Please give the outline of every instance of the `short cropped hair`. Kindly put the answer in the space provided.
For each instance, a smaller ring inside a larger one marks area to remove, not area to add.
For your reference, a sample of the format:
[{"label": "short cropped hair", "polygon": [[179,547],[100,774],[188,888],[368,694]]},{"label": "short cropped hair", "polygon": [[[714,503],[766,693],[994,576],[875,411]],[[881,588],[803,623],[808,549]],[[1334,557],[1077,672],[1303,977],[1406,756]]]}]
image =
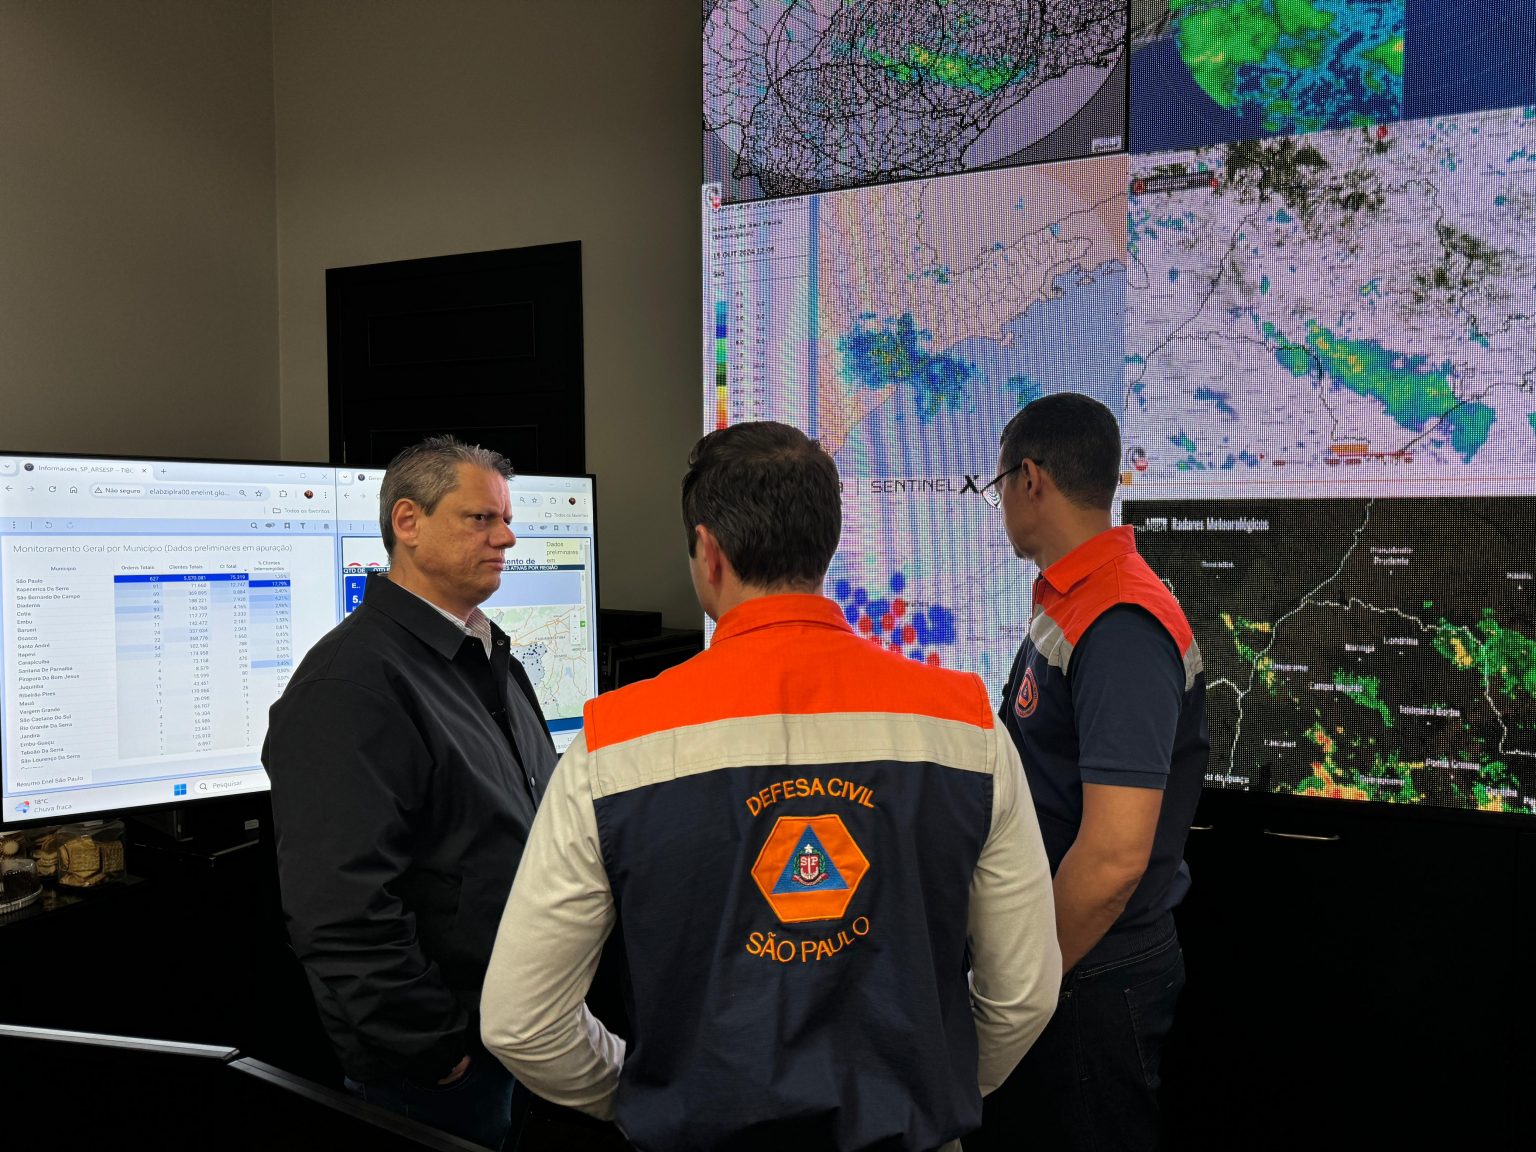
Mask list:
[{"label": "short cropped hair", "polygon": [[1037,462],[1067,499],[1081,507],[1109,509],[1119,480],[1121,444],[1118,422],[1112,411],[1098,400],[1080,393],[1057,393],[1039,397],[1014,415],[1001,434],[1000,472],[1015,467],[1027,459]]},{"label": "short cropped hair", "polygon": [[741,581],[754,587],[808,589],[822,583],[841,535],[841,497],[837,467],[825,450],[798,429],[776,421],[742,423],[708,433],[694,446],[682,484],[682,513],[690,558],[695,552],[697,524],[711,530]]},{"label": "short cropped hair", "polygon": [[465,463],[496,472],[507,479],[516,474],[508,459],[499,452],[463,442],[450,435],[438,435],[426,439],[399,452],[389,463],[381,485],[379,515],[381,532],[386,552],[392,555],[396,540],[392,524],[392,509],[400,499],[411,499],[430,516],[442,499],[456,488],[458,481],[458,466]]}]

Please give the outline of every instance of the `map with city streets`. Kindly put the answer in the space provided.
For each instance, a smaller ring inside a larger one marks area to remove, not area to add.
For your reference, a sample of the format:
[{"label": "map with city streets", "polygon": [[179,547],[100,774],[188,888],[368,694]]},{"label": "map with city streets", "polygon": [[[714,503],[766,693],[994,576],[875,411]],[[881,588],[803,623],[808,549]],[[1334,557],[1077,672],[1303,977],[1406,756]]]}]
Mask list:
[{"label": "map with city streets", "polygon": [[1536,814],[1536,505],[1527,497],[1467,497],[1454,502],[1419,498],[1246,501],[1125,501],[1125,522],[1138,527],[1138,548],[1185,606],[1205,663],[1211,744],[1208,786],[1398,803]]},{"label": "map with city streets", "polygon": [[513,656],[519,660],[530,678],[547,721],[580,717],[591,692],[592,676],[591,655],[585,622],[586,612],[583,604],[524,606],[483,606],[487,617],[507,633]]}]

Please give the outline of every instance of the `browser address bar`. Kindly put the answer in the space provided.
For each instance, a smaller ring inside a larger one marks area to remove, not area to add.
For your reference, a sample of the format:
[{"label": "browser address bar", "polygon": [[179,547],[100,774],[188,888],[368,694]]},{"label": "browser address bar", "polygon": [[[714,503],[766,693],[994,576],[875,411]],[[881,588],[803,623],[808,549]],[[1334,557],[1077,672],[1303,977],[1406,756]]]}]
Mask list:
[{"label": "browser address bar", "polygon": [[89,489],[91,496],[106,498],[135,498],[204,500],[211,499],[239,501],[267,499],[269,492],[267,485],[235,484],[192,484],[170,485],[161,484],[133,485],[93,482]]}]

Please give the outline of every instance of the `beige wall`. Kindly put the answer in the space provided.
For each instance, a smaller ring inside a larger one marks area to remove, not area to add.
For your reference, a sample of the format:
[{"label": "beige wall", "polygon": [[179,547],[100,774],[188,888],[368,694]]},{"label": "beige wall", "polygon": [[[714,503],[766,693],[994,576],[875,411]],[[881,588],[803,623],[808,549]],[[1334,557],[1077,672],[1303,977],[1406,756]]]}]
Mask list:
[{"label": "beige wall", "polygon": [[662,609],[669,625],[696,626],[700,616],[688,583],[677,506],[678,480],[700,424],[698,219],[700,62],[698,5],[687,0],[272,0],[276,123],[282,453],[291,458],[324,458],[328,447],[324,274],[325,268],[571,240],[582,241],[588,467],[598,475],[602,603],[611,607]]},{"label": "beige wall", "polygon": [[262,0],[0,0],[0,447],[85,452],[263,457],[279,451],[276,351],[277,312],[270,4]]}]

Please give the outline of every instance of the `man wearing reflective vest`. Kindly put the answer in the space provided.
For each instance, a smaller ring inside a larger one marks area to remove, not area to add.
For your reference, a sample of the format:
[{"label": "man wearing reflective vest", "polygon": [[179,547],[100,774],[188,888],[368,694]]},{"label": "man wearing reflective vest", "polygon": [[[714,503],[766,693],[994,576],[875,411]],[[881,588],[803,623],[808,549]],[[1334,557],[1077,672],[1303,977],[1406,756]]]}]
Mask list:
[{"label": "man wearing reflective vest", "polygon": [[[639,1149],[939,1149],[980,1123],[982,1094],[1002,1082],[1041,1029],[1056,1001],[1060,972],[1046,859],[1018,755],[977,676],[925,666],[860,637],[821,587],[841,531],[839,480],[831,457],[794,427],[763,421],[712,432],[694,448],[681,499],[693,581],[703,609],[719,623],[709,649],[686,664],[588,703],[583,733],[555,770],[508,903],[482,998],[483,1041],[534,1091],[555,1102],[612,1118]],[[627,1046],[591,1017],[583,1004],[605,937],[618,924],[623,934],[632,1035]]]}]

